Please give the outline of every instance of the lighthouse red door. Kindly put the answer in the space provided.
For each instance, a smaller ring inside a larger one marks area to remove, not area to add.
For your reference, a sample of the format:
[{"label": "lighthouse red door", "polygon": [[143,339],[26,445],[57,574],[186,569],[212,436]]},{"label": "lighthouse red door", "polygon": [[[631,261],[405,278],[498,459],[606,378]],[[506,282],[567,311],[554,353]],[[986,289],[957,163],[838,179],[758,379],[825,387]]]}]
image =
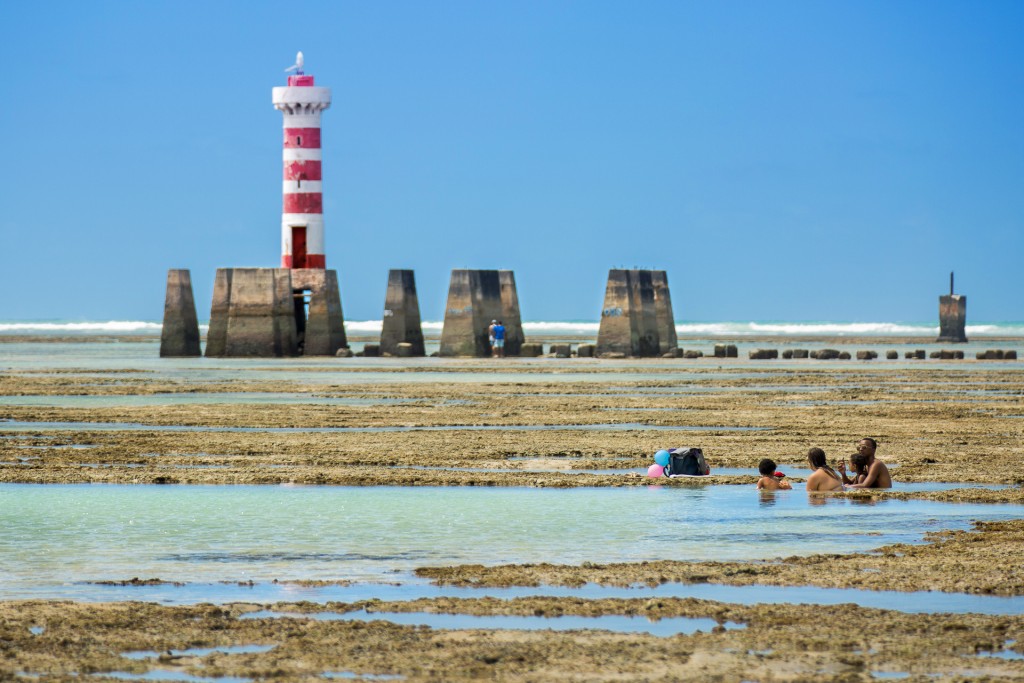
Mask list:
[{"label": "lighthouse red door", "polygon": [[292,268],[307,268],[307,254],[306,227],[298,227],[292,226]]}]

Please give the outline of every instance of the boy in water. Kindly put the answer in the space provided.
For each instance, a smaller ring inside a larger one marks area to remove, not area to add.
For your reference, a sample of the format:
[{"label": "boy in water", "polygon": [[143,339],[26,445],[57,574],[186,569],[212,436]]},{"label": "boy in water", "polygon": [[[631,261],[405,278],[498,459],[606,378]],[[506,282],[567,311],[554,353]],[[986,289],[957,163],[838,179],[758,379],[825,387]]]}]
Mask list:
[{"label": "boy in water", "polygon": [[792,487],[788,482],[781,478],[776,478],[776,463],[770,459],[764,459],[759,462],[758,468],[760,476],[755,487],[759,490],[790,490]]}]

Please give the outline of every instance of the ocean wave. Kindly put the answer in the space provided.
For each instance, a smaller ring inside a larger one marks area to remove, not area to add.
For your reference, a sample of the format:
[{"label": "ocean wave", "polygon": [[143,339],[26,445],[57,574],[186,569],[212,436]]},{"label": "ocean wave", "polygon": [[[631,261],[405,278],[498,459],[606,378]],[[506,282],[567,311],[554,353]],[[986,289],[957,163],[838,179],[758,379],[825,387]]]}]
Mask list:
[{"label": "ocean wave", "polygon": [[128,333],[132,332],[141,333],[159,332],[163,326],[159,323],[140,321],[112,321],[98,322],[0,322],[0,332],[75,333]]},{"label": "ocean wave", "polygon": [[703,334],[722,336],[734,335],[739,336],[853,336],[933,336],[938,334],[939,327],[935,325],[877,322],[854,323],[840,322],[747,322],[745,323],[701,323],[676,325],[677,333],[689,336]]}]

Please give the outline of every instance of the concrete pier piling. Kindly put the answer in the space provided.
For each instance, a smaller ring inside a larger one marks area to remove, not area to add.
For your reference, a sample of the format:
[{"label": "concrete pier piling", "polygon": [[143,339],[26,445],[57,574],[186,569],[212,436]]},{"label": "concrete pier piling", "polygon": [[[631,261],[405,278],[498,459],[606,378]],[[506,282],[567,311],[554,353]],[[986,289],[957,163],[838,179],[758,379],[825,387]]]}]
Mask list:
[{"label": "concrete pier piling", "polygon": [[297,355],[297,341],[290,273],[289,269],[249,268],[219,268],[216,274],[205,356],[210,357],[272,357]]},{"label": "concrete pier piling", "polygon": [[612,269],[609,272],[596,349],[598,355],[613,353],[644,357],[660,356],[677,346],[677,341],[667,279],[663,271]]},{"label": "concrete pier piling", "polygon": [[172,269],[168,271],[160,350],[160,357],[196,357],[201,355],[200,344],[200,335],[190,275],[190,271],[186,269]]},{"label": "concrete pier piling", "polygon": [[468,356],[485,357],[491,355],[488,334],[488,328],[492,320],[502,320],[506,329],[505,356],[518,355],[523,339],[520,314],[513,271],[452,269],[440,347],[440,356]]},{"label": "concrete pier piling", "polygon": [[940,333],[937,342],[942,343],[964,343],[968,341],[965,330],[966,320],[966,296],[954,294],[954,275],[951,271],[950,276],[950,294],[940,296],[939,305],[939,313]]},{"label": "concrete pier piling", "polygon": [[656,320],[659,342],[659,350],[661,354],[672,353],[678,348],[678,341],[666,270],[661,270],[651,271],[656,313]]},{"label": "concrete pier piling", "polygon": [[512,270],[499,270],[498,274],[501,296],[502,314],[500,318],[506,330],[505,339],[504,356],[519,356],[522,345],[525,341],[521,318],[520,309],[514,274]]},{"label": "concrete pier piling", "polygon": [[314,269],[291,269],[291,282],[297,338],[297,354],[308,356],[334,356],[339,348],[348,347],[336,270]]},{"label": "concrete pier piling", "polygon": [[338,349],[347,347],[336,272],[332,270],[271,268],[222,268],[217,270],[206,347],[206,357],[277,357],[301,355],[335,355]]},{"label": "concrete pier piling", "polygon": [[386,293],[380,342],[380,352],[395,356],[425,356],[425,351],[418,300],[413,270],[391,269],[389,273]]}]

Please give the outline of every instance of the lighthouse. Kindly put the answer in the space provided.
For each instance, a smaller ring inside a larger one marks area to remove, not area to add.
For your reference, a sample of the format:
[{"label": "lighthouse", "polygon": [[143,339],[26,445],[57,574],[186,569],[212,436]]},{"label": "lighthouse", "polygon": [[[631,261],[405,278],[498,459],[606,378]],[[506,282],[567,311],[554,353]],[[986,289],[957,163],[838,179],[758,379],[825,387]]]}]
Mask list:
[{"label": "lighthouse", "polygon": [[322,269],[326,268],[322,203],[321,113],[331,105],[331,92],[329,88],[316,86],[314,76],[304,73],[304,54],[298,52],[295,65],[287,70],[295,72],[287,77],[287,86],[273,87],[272,98],[274,107],[283,113],[283,203],[281,227],[281,267],[292,269]]},{"label": "lighthouse", "polygon": [[[205,350],[207,357],[261,357],[350,355],[346,338],[337,272],[326,268],[322,206],[321,113],[331,105],[330,89],[316,86],[312,75],[303,73],[303,54],[299,52],[286,86],[272,88],[272,103],[283,115],[283,199],[280,268],[217,268]],[[165,312],[165,328],[176,334],[161,344],[161,355],[198,354],[198,344],[189,345],[190,335],[199,337],[194,312],[189,319],[186,303],[192,302],[188,270],[169,271]],[[194,331],[178,321],[191,322]]]}]

